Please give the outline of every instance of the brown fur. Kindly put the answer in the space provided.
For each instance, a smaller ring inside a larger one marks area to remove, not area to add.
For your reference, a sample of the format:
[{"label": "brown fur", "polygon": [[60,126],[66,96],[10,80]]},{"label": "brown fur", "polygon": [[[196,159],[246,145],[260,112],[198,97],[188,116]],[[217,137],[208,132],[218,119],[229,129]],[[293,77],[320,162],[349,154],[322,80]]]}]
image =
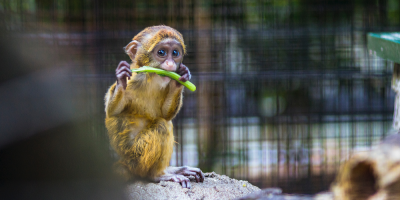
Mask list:
[{"label": "brown fur", "polygon": [[[168,85],[163,88],[160,83],[161,77],[154,74],[133,74],[130,79],[125,90],[120,86],[115,83],[110,87],[105,97],[106,115],[105,123],[108,130],[111,145],[121,158],[118,164],[119,172],[128,178],[140,177],[154,179],[164,174],[164,170],[168,167],[172,154],[174,141],[172,120],[179,111],[182,105],[182,96],[183,86],[176,86],[175,81],[171,81]],[[127,53],[131,58],[133,62],[130,68],[137,68],[145,65],[148,66],[156,67],[160,64],[152,60],[151,52],[156,44],[166,38],[170,38],[178,40],[185,50],[182,35],[174,29],[166,26],[157,26],[146,28],[132,39],[139,42],[141,46],[137,50],[136,54],[130,53],[132,46],[137,44],[131,43],[126,47]]]}]

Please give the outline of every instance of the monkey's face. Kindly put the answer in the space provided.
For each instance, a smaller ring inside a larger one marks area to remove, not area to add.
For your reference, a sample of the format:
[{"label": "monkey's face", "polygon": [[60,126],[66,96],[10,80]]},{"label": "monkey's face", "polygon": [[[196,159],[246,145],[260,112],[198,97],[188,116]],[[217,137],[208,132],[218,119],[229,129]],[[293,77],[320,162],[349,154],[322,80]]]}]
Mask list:
[{"label": "monkey's face", "polygon": [[176,71],[181,63],[183,59],[183,48],[181,44],[177,41],[173,39],[165,39],[158,43],[155,47],[152,52],[152,55],[153,59],[159,63],[159,68],[169,71]]}]

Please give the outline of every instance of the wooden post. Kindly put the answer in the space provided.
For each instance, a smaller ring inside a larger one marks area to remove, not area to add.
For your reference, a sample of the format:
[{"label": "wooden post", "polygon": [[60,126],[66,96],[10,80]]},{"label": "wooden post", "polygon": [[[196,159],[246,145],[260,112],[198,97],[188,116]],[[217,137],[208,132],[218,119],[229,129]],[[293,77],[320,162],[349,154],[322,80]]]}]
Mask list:
[{"label": "wooden post", "polygon": [[396,99],[394,105],[393,126],[393,128],[397,130],[400,130],[400,64],[396,63],[394,63],[393,69],[392,88],[396,93]]},{"label": "wooden post", "polygon": [[396,63],[394,64],[393,73],[392,84],[392,88],[396,93],[394,109],[393,124],[393,128],[396,130],[400,130],[400,64]]}]

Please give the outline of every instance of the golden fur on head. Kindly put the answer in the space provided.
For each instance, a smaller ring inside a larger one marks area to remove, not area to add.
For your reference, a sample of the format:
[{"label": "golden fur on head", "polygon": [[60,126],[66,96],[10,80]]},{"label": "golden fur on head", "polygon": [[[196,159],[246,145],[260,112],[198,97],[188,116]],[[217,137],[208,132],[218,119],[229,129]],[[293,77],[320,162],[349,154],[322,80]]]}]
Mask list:
[{"label": "golden fur on head", "polygon": [[186,54],[186,47],[184,43],[183,36],[176,30],[168,26],[162,25],[158,25],[160,26],[155,26],[149,27],[145,29],[135,36],[133,39],[141,43],[143,48],[148,52],[150,52],[154,49],[155,45],[159,43],[161,41],[167,38],[172,38],[178,41],[182,46],[184,54]]},{"label": "golden fur on head", "polygon": [[133,39],[125,48],[126,53],[131,57],[132,63],[131,68],[138,68],[142,66],[158,67],[160,64],[156,60],[152,59],[152,52],[156,45],[162,41],[166,39],[172,39],[177,41],[182,47],[184,56],[186,53],[186,47],[184,43],[183,36],[176,30],[170,27],[163,25],[159,26],[155,26],[149,27],[145,29],[136,35]]}]

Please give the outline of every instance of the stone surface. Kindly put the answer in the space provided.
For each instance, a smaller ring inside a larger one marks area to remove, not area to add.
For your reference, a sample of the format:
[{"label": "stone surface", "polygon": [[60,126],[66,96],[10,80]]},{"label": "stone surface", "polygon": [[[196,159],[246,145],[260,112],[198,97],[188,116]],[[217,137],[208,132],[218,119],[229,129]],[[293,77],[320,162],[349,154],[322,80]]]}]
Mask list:
[{"label": "stone surface", "polygon": [[[282,190],[278,188],[268,188],[257,192],[250,194],[238,199],[239,200],[314,200],[314,197],[310,195],[298,195],[282,194]],[[326,199],[322,199],[320,200],[324,200]]]},{"label": "stone surface", "polygon": [[138,199],[142,200],[153,199],[177,199],[181,200],[200,199],[234,199],[239,198],[254,192],[261,191],[258,187],[254,186],[247,181],[238,180],[229,178],[228,176],[216,174],[214,171],[210,173],[205,173],[205,179],[203,183],[196,183],[194,177],[191,178],[191,189],[184,188],[183,189],[179,183],[162,181],[159,183],[151,183],[139,181],[131,184],[127,186],[128,199]]}]

